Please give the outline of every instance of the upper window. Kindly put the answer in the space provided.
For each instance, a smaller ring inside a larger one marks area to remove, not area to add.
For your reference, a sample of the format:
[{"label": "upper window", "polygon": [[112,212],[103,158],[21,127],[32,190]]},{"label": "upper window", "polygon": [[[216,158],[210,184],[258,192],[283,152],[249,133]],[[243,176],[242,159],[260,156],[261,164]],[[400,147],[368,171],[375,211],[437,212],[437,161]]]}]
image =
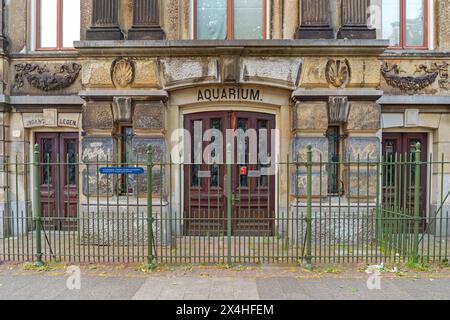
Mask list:
[{"label": "upper window", "polygon": [[264,39],[266,35],[266,28],[265,24],[266,16],[266,0],[194,0],[195,4],[195,32],[196,39],[205,40],[221,40],[244,39],[248,40],[253,39]]},{"label": "upper window", "polygon": [[36,0],[36,48],[39,50],[58,50],[73,49],[73,41],[78,41],[80,38],[80,0]]},{"label": "upper window", "polygon": [[428,0],[382,0],[382,33],[383,39],[389,39],[391,47],[401,49],[424,49],[428,48]]}]

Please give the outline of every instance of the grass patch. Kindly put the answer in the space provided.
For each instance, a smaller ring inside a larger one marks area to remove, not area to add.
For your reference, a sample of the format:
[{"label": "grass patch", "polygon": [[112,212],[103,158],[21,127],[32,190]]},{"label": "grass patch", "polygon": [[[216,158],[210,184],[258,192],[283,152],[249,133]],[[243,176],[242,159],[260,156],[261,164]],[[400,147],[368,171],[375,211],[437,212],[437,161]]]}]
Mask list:
[{"label": "grass patch", "polygon": [[41,272],[45,272],[50,271],[53,269],[47,264],[45,264],[41,266],[36,266],[35,264],[31,263],[26,263],[23,267],[24,270],[28,271]]},{"label": "grass patch", "polygon": [[339,274],[343,272],[343,270],[339,268],[333,267],[327,267],[325,268],[317,271],[320,273],[331,274]]},{"label": "grass patch", "polygon": [[406,267],[410,270],[414,271],[423,272],[429,271],[429,265],[422,263],[412,261],[408,261],[408,262],[406,265]]}]

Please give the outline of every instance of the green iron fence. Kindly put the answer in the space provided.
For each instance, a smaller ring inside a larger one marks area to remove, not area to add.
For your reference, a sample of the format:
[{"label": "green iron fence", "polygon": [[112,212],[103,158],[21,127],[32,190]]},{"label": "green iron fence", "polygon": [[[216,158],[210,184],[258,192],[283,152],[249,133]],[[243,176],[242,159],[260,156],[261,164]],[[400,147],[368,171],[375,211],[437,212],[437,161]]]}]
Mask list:
[{"label": "green iron fence", "polygon": [[12,261],[34,261],[38,263],[54,260],[73,262],[117,262],[154,264],[217,263],[299,263],[308,265],[326,263],[368,263],[413,261],[432,262],[449,262],[449,195],[446,177],[450,174],[450,163],[444,159],[421,161],[420,147],[411,155],[392,155],[388,158],[341,160],[334,162],[325,161],[308,147],[305,158],[292,159],[269,166],[258,164],[249,165],[219,164],[204,165],[175,163],[171,161],[155,160],[150,147],[146,157],[127,164],[104,161],[84,162],[67,155],[55,162],[43,161],[37,145],[32,160],[9,159],[2,165],[3,185],[0,233],[0,259]]}]

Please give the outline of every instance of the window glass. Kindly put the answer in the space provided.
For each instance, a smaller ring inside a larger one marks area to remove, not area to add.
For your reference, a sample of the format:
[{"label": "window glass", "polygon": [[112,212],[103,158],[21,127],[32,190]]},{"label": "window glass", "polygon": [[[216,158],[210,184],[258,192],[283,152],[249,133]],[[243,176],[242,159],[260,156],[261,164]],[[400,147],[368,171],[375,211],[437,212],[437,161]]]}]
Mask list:
[{"label": "window glass", "polygon": [[134,135],[134,131],[132,127],[124,127],[123,130],[123,155],[122,159],[123,163],[127,166],[133,165],[133,155],[132,142]]},{"label": "window glass", "polygon": [[225,40],[227,36],[227,0],[197,0],[197,39],[204,40]]},{"label": "window glass", "polygon": [[263,32],[264,0],[234,0],[234,35],[235,39],[263,39]]},{"label": "window glass", "polygon": [[57,0],[40,0],[40,26],[39,35],[40,33],[39,42],[39,47],[44,48],[57,48],[57,19],[58,15],[57,4]]},{"label": "window glass", "polygon": [[77,140],[75,139],[68,139],[70,140],[66,140],[66,158],[67,159],[63,160],[67,162],[67,177],[65,178],[66,182],[70,185],[76,185],[76,162],[77,144]]},{"label": "window glass", "polygon": [[48,139],[42,139],[43,165],[43,175],[42,184],[47,185],[53,184],[52,183],[53,179],[52,178],[52,174],[51,165],[52,161],[54,162],[53,158],[52,157],[54,151],[53,150],[53,139],[46,138]]},{"label": "window glass", "polygon": [[420,47],[424,46],[424,0],[407,0],[406,3],[406,29],[405,34],[406,42],[406,46],[416,47]]},{"label": "window glass", "polygon": [[382,3],[382,31],[383,39],[390,40],[390,46],[396,47],[400,46],[400,32],[401,28],[400,19],[400,1],[396,0],[383,0]]},{"label": "window glass", "polygon": [[339,142],[341,138],[340,135],[340,128],[336,126],[330,126],[327,131],[329,156],[328,161],[329,161],[327,169],[328,173],[328,193],[334,195],[339,194]]},{"label": "window glass", "polygon": [[78,41],[80,38],[80,0],[64,0],[62,8],[63,8],[63,48],[73,48],[73,41]]}]

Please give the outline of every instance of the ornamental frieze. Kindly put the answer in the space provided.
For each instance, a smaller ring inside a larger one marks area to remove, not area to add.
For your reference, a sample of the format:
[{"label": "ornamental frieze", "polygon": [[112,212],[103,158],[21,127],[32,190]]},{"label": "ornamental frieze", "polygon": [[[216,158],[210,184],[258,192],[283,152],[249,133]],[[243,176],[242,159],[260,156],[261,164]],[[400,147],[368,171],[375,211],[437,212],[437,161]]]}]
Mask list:
[{"label": "ornamental frieze", "polygon": [[387,84],[409,94],[414,94],[431,86],[437,81],[440,88],[446,90],[448,89],[449,74],[448,73],[448,63],[432,63],[430,67],[424,64],[417,65],[413,75],[403,76],[400,74],[403,72],[397,64],[389,65],[386,61],[381,68],[381,72]]},{"label": "ornamental frieze", "polygon": [[81,65],[74,63],[63,64],[59,66],[55,66],[54,70],[50,70],[46,65],[41,66],[37,64],[25,63],[15,65],[15,72],[16,70],[15,80],[13,87],[17,89],[23,87],[26,81],[33,87],[45,92],[49,91],[60,90],[68,87],[74,83],[80,73]]}]

